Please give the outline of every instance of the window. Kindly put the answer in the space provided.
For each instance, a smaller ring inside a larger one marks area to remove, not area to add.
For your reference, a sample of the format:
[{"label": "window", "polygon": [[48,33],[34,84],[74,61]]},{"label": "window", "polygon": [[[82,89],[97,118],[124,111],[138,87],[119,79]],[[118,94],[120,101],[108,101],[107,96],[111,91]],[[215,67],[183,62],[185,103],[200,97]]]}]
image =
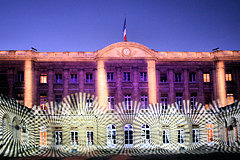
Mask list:
[{"label": "window", "polygon": [[86,73],[86,83],[92,83],[93,82],[93,78],[92,73]]},{"label": "window", "polygon": [[194,83],[192,82],[196,82],[196,73],[195,72],[191,72],[189,75],[189,82]]},{"label": "window", "polygon": [[131,100],[131,96],[129,95],[125,95],[124,98],[124,109],[127,110],[131,110],[132,109],[131,104],[132,103]]},{"label": "window", "polygon": [[24,72],[23,71],[19,71],[18,73],[17,71],[17,82],[23,82],[24,80]]},{"label": "window", "polygon": [[182,99],[182,93],[176,93],[176,101],[178,105],[179,109],[183,109],[183,105],[181,104],[183,104]]},{"label": "window", "polygon": [[55,76],[56,80],[55,78],[56,81],[54,82],[58,83],[62,83],[63,82],[62,75],[63,74],[57,74],[55,75],[56,77]]},{"label": "window", "polygon": [[146,82],[147,80],[147,72],[140,72],[140,81],[142,82]]},{"label": "window", "polygon": [[62,131],[55,131],[55,145],[62,145]]},{"label": "window", "polygon": [[148,124],[144,124],[141,128],[141,134],[142,144],[150,144],[150,128]]},{"label": "window", "polygon": [[4,115],[3,119],[2,120],[2,143],[4,144],[6,141],[6,139],[8,135],[8,130],[10,126],[9,123],[10,123],[10,119],[8,115]]},{"label": "window", "polygon": [[124,72],[123,79],[123,81],[128,82],[131,80],[130,73],[131,72]]},{"label": "window", "polygon": [[62,100],[62,95],[55,95],[55,100],[58,105]]},{"label": "window", "polygon": [[115,105],[114,102],[114,97],[113,96],[109,96],[108,99],[108,108],[111,109],[115,109],[114,106]]},{"label": "window", "polygon": [[232,74],[231,73],[227,73],[225,74],[226,80],[227,81],[229,82],[232,81]]},{"label": "window", "polygon": [[211,109],[211,108],[212,94],[210,92],[206,92],[205,94],[204,92],[205,104],[205,109]]},{"label": "window", "polygon": [[212,123],[208,123],[207,126],[207,140],[209,144],[212,144],[214,141],[214,137],[213,128],[213,124]]},{"label": "window", "polygon": [[169,131],[168,129],[167,129],[163,129],[163,144],[168,144],[170,141],[169,134],[170,136]]},{"label": "window", "polygon": [[165,82],[167,82],[167,73],[161,73],[160,76],[160,81],[164,83]]},{"label": "window", "polygon": [[114,147],[116,144],[116,129],[115,125],[110,124],[109,126],[108,124],[107,131],[107,145],[110,147]]},{"label": "window", "polygon": [[45,127],[41,127],[40,130],[40,146],[46,146],[47,144],[47,131]]},{"label": "window", "polygon": [[191,105],[191,109],[196,109],[197,107],[196,103],[197,101],[197,93],[191,93],[191,99],[190,97]]},{"label": "window", "polygon": [[184,143],[185,139],[184,141],[184,129],[177,129],[178,139],[178,143],[182,143],[180,144]]},{"label": "window", "polygon": [[45,94],[40,94],[40,106],[41,110],[47,110],[47,105],[46,107],[47,99],[47,95]]},{"label": "window", "polygon": [[234,103],[234,95],[232,93],[228,93],[227,96],[227,105],[229,105],[233,103]]},{"label": "window", "polygon": [[193,143],[198,143],[199,141],[199,129],[197,128],[193,128],[192,130],[192,134],[193,138],[192,136],[193,140],[192,138]]},{"label": "window", "polygon": [[43,73],[40,75],[40,83],[42,84],[46,84],[47,82],[47,74]]},{"label": "window", "polygon": [[17,102],[23,105],[24,105],[24,93],[22,92],[17,92],[16,94],[16,98]]},{"label": "window", "polygon": [[7,82],[7,74],[3,73],[0,73],[0,83],[4,83]]},{"label": "window", "polygon": [[143,109],[147,109],[148,107],[148,96],[146,95],[142,95],[141,98],[141,108]]},{"label": "window", "polygon": [[206,82],[210,82],[210,73],[204,73],[203,76],[203,81]]},{"label": "window", "polygon": [[133,145],[133,128],[131,124],[126,124],[124,127],[124,143],[126,147],[132,147]]},{"label": "window", "polygon": [[114,73],[112,72],[107,72],[107,82],[113,82],[114,80]]},{"label": "window", "polygon": [[90,110],[94,109],[93,108],[93,103],[92,105],[93,101],[91,98],[87,98],[86,101],[86,107]]},{"label": "window", "polygon": [[78,131],[72,131],[70,132],[71,138],[70,137],[71,145],[78,145]]},{"label": "window", "polygon": [[168,108],[167,104],[168,106],[168,96],[166,95],[162,95],[161,100],[162,105],[163,109],[167,110],[166,109]]},{"label": "window", "polygon": [[175,73],[175,82],[182,82],[182,74],[180,73]]},{"label": "window", "polygon": [[86,142],[88,146],[94,145],[93,132],[94,131],[87,131],[87,142]]},{"label": "window", "polygon": [[77,75],[78,74],[71,74],[70,83],[77,83],[78,82]]}]

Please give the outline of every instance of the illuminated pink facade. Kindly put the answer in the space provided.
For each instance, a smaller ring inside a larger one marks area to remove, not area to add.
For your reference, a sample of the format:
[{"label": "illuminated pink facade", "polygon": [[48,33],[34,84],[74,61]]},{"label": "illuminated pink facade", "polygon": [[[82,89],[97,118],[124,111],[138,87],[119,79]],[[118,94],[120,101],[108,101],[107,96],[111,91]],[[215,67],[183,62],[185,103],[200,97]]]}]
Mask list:
[{"label": "illuminated pink facade", "polygon": [[1,81],[0,90],[5,94],[18,100],[25,105],[31,108],[34,105],[39,105],[47,102],[54,101],[60,102],[65,97],[73,93],[80,92],[90,93],[97,96],[100,107],[108,107],[113,109],[115,104],[121,102],[136,101],[141,102],[143,109],[148,103],[154,104],[158,103],[169,104],[177,102],[181,105],[181,100],[189,100],[194,105],[195,102],[203,103],[207,107],[214,100],[219,99],[219,103],[223,106],[232,102],[240,99],[240,51],[191,52],[174,52],[154,51],[140,44],[131,42],[121,42],[110,45],[103,49],[93,52],[36,52],[31,50],[23,51],[0,51],[0,73]]}]

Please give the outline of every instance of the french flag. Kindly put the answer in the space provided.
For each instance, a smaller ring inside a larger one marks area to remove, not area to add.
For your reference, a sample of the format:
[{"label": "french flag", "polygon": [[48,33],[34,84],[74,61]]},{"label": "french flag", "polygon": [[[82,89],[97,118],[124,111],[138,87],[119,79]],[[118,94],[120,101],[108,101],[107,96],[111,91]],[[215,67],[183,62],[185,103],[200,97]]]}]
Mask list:
[{"label": "french flag", "polygon": [[126,29],[126,19],[125,17],[123,29],[123,33],[124,41],[127,42]]}]

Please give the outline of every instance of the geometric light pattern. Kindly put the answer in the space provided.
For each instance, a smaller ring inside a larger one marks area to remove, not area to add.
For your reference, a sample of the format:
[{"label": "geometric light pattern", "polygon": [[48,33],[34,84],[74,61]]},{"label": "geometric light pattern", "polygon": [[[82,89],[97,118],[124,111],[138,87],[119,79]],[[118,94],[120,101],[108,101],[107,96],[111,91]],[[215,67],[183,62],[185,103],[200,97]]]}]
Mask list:
[{"label": "geometric light pattern", "polygon": [[154,105],[150,104],[147,109],[141,109],[141,102],[132,102],[130,110],[124,110],[124,102],[117,104],[114,110],[98,107],[98,99],[93,95],[86,93],[75,93],[64,98],[61,103],[51,102],[46,104],[46,110],[41,110],[41,106],[35,106],[31,109],[20,104],[15,100],[0,94],[0,117],[1,121],[0,136],[0,152],[1,156],[12,157],[26,157],[31,156],[54,157],[65,157],[76,156],[91,157],[119,155],[138,156],[145,155],[153,155],[157,156],[168,155],[174,155],[183,153],[192,154],[201,154],[219,152],[219,151],[232,153],[239,152],[239,136],[238,123],[240,119],[240,102],[236,102],[230,106],[219,108],[218,102],[213,102],[211,109],[207,109],[202,104],[198,103],[193,107],[189,101],[183,101],[182,108],[176,103],[163,107],[161,103]]}]

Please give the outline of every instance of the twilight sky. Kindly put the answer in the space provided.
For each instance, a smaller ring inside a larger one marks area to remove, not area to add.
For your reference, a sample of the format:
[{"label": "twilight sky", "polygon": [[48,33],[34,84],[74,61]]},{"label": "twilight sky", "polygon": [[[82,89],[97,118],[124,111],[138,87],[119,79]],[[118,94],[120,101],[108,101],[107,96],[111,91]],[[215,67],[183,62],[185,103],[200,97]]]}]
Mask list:
[{"label": "twilight sky", "polygon": [[36,48],[39,52],[52,51],[94,51],[102,49],[111,44],[123,41],[123,35],[122,31],[125,15],[127,18],[127,37],[128,41],[139,43],[157,51],[212,51],[212,49],[218,47],[222,50],[240,50],[240,0],[0,0],[0,50],[28,50],[32,47]]}]

